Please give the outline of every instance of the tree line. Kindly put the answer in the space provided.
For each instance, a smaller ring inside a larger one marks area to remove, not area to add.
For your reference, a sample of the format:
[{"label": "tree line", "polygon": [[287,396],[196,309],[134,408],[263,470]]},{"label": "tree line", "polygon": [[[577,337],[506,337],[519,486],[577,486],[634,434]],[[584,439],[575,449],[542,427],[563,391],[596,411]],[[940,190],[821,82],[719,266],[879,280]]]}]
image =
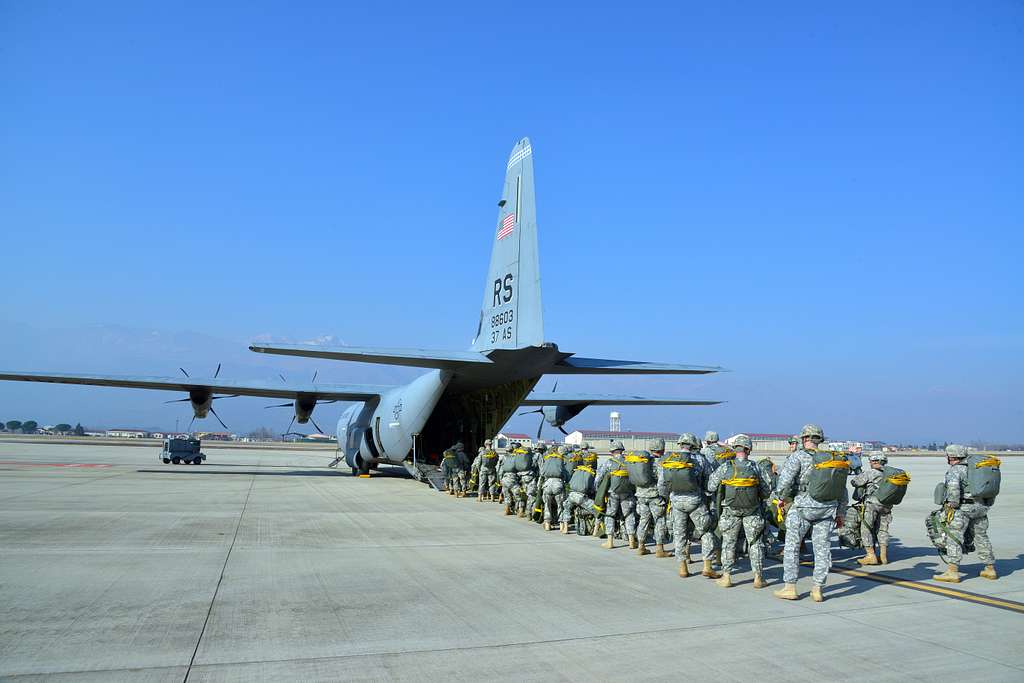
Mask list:
[{"label": "tree line", "polygon": [[[37,422],[33,420],[27,420],[23,422],[18,420],[12,420],[0,423],[8,433],[34,434],[39,431],[39,426]],[[79,423],[72,427],[70,424],[64,423],[53,426],[50,431],[57,434],[66,435],[84,436],[85,432],[84,427]]]}]

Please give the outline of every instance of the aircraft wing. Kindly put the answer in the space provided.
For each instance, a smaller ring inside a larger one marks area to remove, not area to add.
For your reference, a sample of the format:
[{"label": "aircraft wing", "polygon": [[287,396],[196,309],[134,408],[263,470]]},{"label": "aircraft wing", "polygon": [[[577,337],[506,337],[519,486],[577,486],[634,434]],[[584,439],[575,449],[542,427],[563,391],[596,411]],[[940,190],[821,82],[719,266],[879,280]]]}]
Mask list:
[{"label": "aircraft wing", "polygon": [[445,369],[457,369],[468,365],[475,366],[492,365],[493,361],[481,353],[473,351],[438,351],[422,349],[359,347],[342,346],[338,347],[298,344],[251,344],[248,349],[255,352],[263,353],[393,365]]},{"label": "aircraft wing", "polygon": [[612,360],[572,356],[561,360],[544,374],[709,374],[724,371],[722,367],[620,360]]},{"label": "aircraft wing", "polygon": [[33,372],[12,372],[0,371],[0,380],[104,386],[186,392],[201,391],[234,395],[279,398],[294,398],[299,394],[312,394],[321,399],[347,401],[365,401],[374,399],[392,387],[380,385],[368,385],[316,383],[293,383],[269,381],[242,381],[214,378],[91,375],[69,374],[56,374]]},{"label": "aircraft wing", "polygon": [[647,397],[643,396],[619,394],[575,394],[562,392],[542,393],[535,392],[527,396],[519,405],[524,406],[613,405],[689,405],[693,406],[714,405],[720,404],[722,401]]}]

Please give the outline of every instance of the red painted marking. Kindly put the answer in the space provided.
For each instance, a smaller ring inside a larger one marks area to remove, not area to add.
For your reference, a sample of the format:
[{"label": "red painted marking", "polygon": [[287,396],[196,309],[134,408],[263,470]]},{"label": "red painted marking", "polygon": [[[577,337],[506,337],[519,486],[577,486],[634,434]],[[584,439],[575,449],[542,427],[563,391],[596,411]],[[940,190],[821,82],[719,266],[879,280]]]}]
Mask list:
[{"label": "red painted marking", "polygon": [[113,466],[109,464],[91,463],[45,463],[26,461],[0,461],[0,465],[9,465],[35,467],[58,467],[81,468],[108,468]]}]

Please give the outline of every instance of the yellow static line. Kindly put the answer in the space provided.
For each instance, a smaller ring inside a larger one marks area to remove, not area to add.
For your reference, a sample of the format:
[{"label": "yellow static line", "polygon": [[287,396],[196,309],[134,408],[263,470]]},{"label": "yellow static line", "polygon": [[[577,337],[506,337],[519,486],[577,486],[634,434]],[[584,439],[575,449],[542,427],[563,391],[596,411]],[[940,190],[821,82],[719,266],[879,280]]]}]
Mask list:
[{"label": "yellow static line", "polygon": [[[1024,614],[1024,603],[982,595],[942,586],[938,586],[918,581],[903,579],[886,574],[855,569],[833,566],[830,571],[853,577],[866,579],[882,583],[940,595],[947,597]],[[813,562],[803,560],[802,565],[813,566]]]}]

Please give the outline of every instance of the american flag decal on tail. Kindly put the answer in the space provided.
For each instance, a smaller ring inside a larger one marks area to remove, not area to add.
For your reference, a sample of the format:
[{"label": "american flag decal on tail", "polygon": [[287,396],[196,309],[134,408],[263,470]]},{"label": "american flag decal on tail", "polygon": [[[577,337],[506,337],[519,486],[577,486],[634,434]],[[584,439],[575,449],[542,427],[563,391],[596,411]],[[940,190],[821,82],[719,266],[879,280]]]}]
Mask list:
[{"label": "american flag decal on tail", "polygon": [[516,216],[514,213],[510,213],[503,218],[501,222],[500,228],[497,234],[497,239],[501,240],[510,235],[514,229],[516,221]]}]

